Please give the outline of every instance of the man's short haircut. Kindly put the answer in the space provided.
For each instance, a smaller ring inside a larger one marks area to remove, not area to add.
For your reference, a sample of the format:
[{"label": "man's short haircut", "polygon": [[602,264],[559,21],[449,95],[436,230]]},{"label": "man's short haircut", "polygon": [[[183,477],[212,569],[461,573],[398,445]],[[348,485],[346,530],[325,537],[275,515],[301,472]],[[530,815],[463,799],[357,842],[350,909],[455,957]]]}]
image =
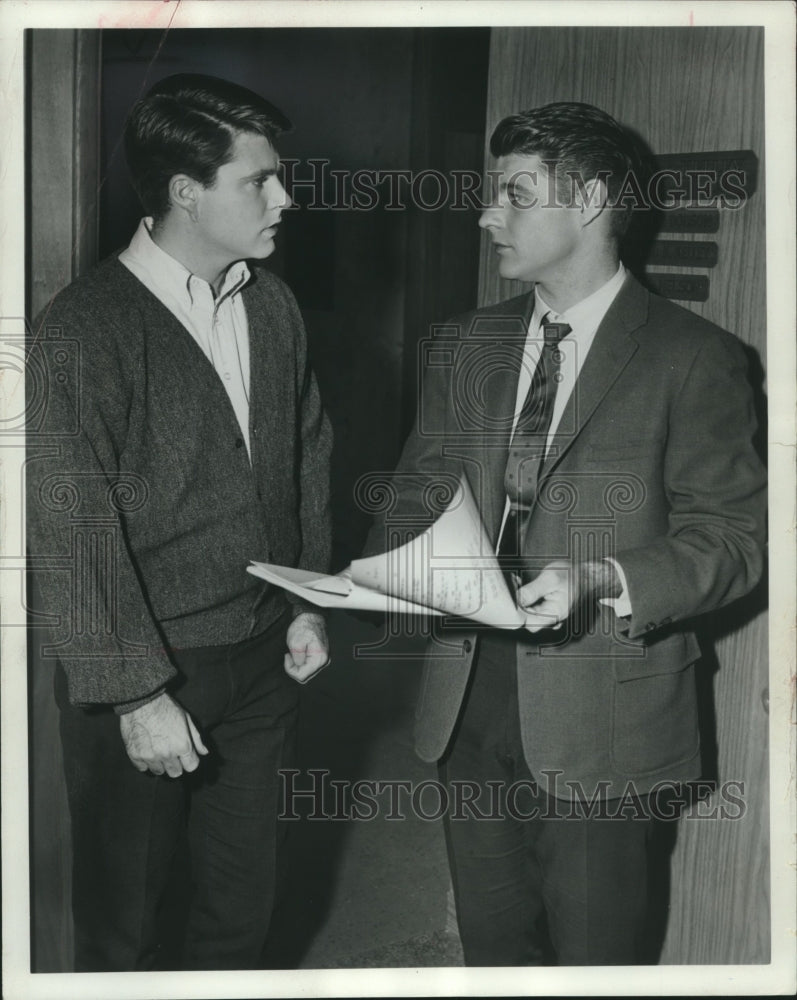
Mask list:
[{"label": "man's short haircut", "polygon": [[214,185],[218,168],[232,159],[235,137],[240,131],[263,135],[272,144],[277,136],[291,128],[291,123],[283,113],[259,95],[238,84],[203,74],[176,74],[159,81],[133,106],[125,127],[125,150],[133,184],[146,213],[157,221],[163,219],[169,208],[169,180],[181,172],[206,187]]},{"label": "man's short haircut", "polygon": [[607,113],[589,104],[576,102],[556,102],[504,118],[495,128],[490,141],[490,151],[496,157],[517,154],[538,156],[541,160],[556,163],[556,193],[566,204],[570,205],[576,182],[584,185],[597,176],[605,181],[608,191],[607,204],[612,207],[609,234],[620,239],[628,228],[634,207],[643,208],[640,198],[645,189],[646,166],[640,149],[633,137]]}]

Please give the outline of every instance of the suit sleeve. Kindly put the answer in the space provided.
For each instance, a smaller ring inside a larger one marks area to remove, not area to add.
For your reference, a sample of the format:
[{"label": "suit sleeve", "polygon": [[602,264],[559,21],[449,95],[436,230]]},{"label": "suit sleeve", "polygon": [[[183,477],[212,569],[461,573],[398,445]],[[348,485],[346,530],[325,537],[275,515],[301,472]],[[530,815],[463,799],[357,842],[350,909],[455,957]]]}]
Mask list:
[{"label": "suit sleeve", "polygon": [[35,626],[42,618],[34,618],[31,639],[41,645],[43,655],[60,659],[68,678],[70,701],[77,705],[135,703],[153,696],[176,673],[146,601],[126,542],[123,519],[124,507],[146,496],[147,484],[120,473],[118,461],[126,420],[126,379],[113,349],[106,346],[113,334],[105,329],[102,338],[83,336],[80,311],[56,306],[45,319],[50,330],[58,331],[55,340],[47,334],[40,318],[35,327],[40,334],[30,342],[26,375],[27,402],[27,455],[26,466],[27,548],[35,585],[37,611],[46,616],[47,628]]},{"label": "suit sleeve", "polygon": [[692,363],[671,410],[664,464],[664,486],[669,506],[667,534],[647,545],[618,552],[616,556],[626,575],[632,612],[628,636],[636,638],[665,625],[719,608],[749,592],[762,574],[765,527],[765,472],[751,441],[756,428],[752,397],[743,350],[735,338],[720,332],[708,338]]}]

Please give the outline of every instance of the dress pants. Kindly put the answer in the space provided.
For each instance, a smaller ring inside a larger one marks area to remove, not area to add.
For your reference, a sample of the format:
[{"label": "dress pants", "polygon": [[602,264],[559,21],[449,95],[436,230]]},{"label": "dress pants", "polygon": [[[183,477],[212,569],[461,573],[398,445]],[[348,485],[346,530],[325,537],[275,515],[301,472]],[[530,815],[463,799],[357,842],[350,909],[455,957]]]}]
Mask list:
[{"label": "dress pants", "polygon": [[180,851],[189,853],[190,887],[181,967],[187,969],[258,968],[278,890],[286,823],[279,823],[280,768],[294,767],[298,688],[283,669],[288,617],[284,616],[264,634],[233,645],[172,651],[181,678],[169,690],[194,720],[209,751],[195,772],[176,779],[137,771],[126,756],[118,718],[109,706],[80,709],[67,704],[66,676],[60,666],[56,671],[56,698],[59,705],[66,780],[72,825],[76,971],[134,971],[160,968],[162,952],[158,926],[167,886]]},{"label": "dress pants", "polygon": [[560,965],[634,964],[646,907],[647,860],[645,851],[651,824],[650,817],[633,818],[644,811],[644,798],[622,818],[574,815],[570,804],[547,796],[541,781],[536,787],[523,755],[518,710],[516,670],[516,635],[496,631],[483,634],[469,688],[451,748],[441,764],[441,777],[448,783],[449,801],[457,801],[452,782],[476,782],[480,791],[475,810],[462,810],[463,818],[446,814],[446,837],[465,963],[470,966],[526,966],[547,964],[553,959]]}]

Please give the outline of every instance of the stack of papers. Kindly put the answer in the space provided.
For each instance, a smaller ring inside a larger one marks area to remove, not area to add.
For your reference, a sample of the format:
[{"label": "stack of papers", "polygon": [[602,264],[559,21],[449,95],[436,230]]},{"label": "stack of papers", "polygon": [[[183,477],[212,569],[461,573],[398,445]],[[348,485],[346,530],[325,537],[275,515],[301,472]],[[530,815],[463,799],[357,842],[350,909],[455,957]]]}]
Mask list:
[{"label": "stack of papers", "polygon": [[484,528],[467,479],[463,476],[451,502],[435,523],[424,532],[401,547],[378,555],[354,561],[342,573],[332,576],[299,569],[254,562],[247,568],[250,573],[322,607],[429,615],[449,615],[466,618],[497,628],[518,628],[524,625],[526,616],[518,608],[506,582]]}]

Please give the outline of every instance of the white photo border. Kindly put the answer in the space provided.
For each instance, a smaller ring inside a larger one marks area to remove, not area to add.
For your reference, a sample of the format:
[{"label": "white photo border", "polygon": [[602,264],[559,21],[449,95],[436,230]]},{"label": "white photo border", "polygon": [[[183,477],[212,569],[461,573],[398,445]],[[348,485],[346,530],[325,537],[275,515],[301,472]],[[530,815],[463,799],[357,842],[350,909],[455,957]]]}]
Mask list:
[{"label": "white photo border", "polygon": [[[417,3],[400,0],[295,0],[288,2],[122,0],[116,3],[93,0],[5,0],[0,6],[0,74],[5,126],[0,159],[0,323],[24,316],[24,78],[23,33],[26,28],[77,28],[306,27],[498,25],[763,25],[765,29],[768,356],[778,363],[769,365],[770,549],[770,732],[772,951],[769,965],[537,969],[432,969],[304,970],[291,972],[59,974],[30,974],[30,910],[28,852],[28,704],[25,628],[0,627],[2,662],[2,798],[3,994],[8,1000],[208,997],[586,995],[701,995],[788,994],[795,992],[796,923],[795,806],[795,462],[795,116],[794,6],[779,0],[689,3],[685,0],[554,2],[527,0]],[[3,444],[0,454],[0,556],[11,569],[24,552],[24,516],[20,488],[25,436]],[[17,572],[0,572],[0,622],[21,621],[25,611]],[[24,411],[23,379],[7,369],[0,371],[0,417]]]}]

